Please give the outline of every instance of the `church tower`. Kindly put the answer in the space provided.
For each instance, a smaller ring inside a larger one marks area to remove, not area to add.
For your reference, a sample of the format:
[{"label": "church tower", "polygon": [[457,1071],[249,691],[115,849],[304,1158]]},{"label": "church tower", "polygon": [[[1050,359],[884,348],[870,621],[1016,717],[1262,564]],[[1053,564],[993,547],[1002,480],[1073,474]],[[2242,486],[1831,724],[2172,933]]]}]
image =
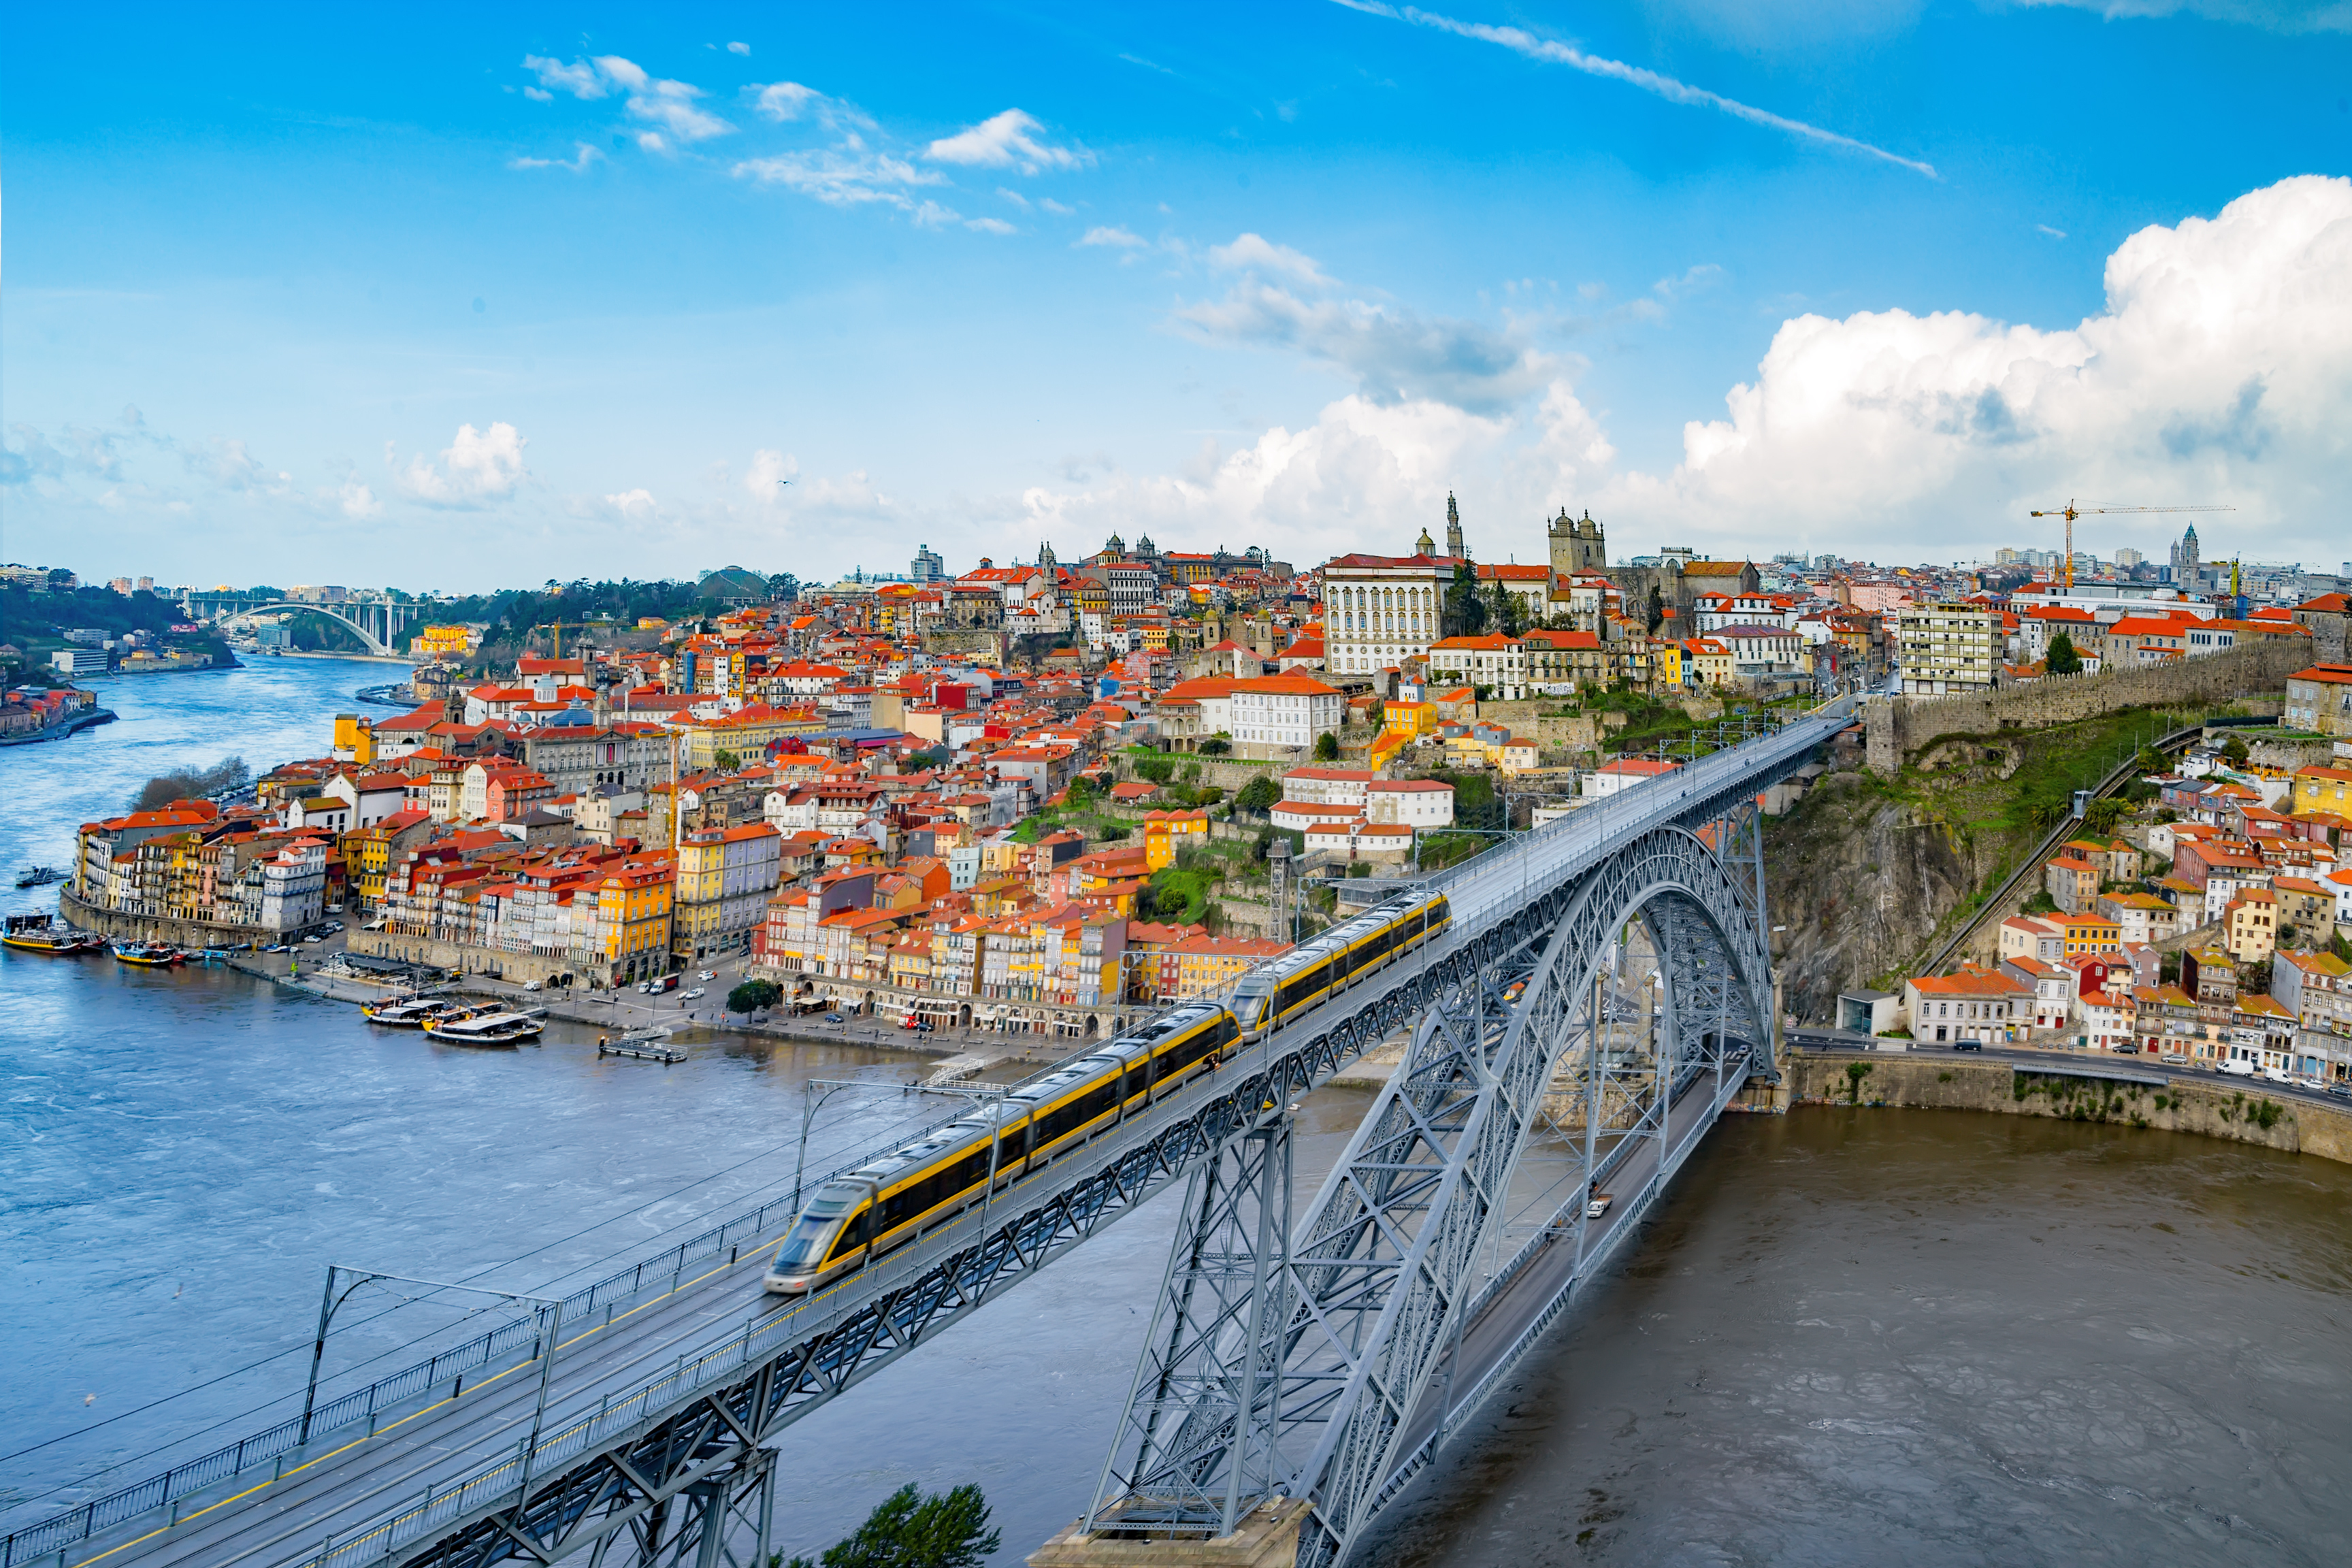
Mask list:
[{"label": "church tower", "polygon": [[1556,577],[1564,578],[1578,573],[1592,574],[1605,571],[1608,563],[1603,527],[1590,517],[1589,509],[1581,519],[1570,520],[1564,508],[1547,526],[1549,563]]},{"label": "church tower", "polygon": [[1446,547],[1448,554],[1456,560],[1467,558],[1467,551],[1460,521],[1455,496],[1449,490],[1447,505]]}]

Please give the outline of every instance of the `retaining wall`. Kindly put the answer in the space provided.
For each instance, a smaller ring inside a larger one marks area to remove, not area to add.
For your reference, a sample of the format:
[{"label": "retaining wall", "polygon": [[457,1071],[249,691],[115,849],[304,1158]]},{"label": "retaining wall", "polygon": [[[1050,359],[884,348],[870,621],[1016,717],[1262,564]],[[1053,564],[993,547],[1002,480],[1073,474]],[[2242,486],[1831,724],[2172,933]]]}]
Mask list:
[{"label": "retaining wall", "polygon": [[[1868,1067],[1860,1085],[1859,1104],[1960,1110],[2104,1122],[2197,1134],[2352,1163],[2352,1108],[2315,1103],[2299,1096],[2279,1094],[2266,1083],[2225,1086],[2176,1079],[2168,1089],[2070,1079],[2021,1063],[1900,1052],[1790,1052],[1781,1058],[1783,1103],[1848,1103],[1852,1095],[1848,1065]],[[2054,1055],[2051,1066],[2147,1070],[2135,1058]]]},{"label": "retaining wall", "polygon": [[[1990,735],[2007,729],[2035,729],[2084,720],[2127,709],[2201,702],[2232,702],[2283,690],[2287,676],[2309,664],[2312,650],[2301,638],[2265,638],[2262,642],[2158,666],[2119,669],[2093,676],[2053,677],[1982,696],[1875,699],[1865,705],[1867,764],[1873,772],[1892,776],[1919,747],[1946,735]],[[2247,711],[2277,713],[2283,703],[2244,700]]]},{"label": "retaining wall", "polygon": [[307,927],[286,932],[236,923],[194,921],[125,913],[89,905],[66,888],[60,888],[59,914],[68,924],[113,939],[160,942],[185,948],[226,947],[251,942],[268,943],[301,935]]}]

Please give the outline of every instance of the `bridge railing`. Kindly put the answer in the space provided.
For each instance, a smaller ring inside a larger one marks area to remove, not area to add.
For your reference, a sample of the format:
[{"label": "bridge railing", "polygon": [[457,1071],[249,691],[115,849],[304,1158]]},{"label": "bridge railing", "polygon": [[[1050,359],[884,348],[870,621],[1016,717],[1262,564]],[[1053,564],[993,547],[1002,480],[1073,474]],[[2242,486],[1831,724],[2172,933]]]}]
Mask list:
[{"label": "bridge railing", "polygon": [[[313,1410],[307,1426],[298,1416],[0,1538],[0,1568],[16,1568],[293,1452],[321,1435],[365,1423],[450,1381],[455,1394],[467,1373],[536,1345],[536,1320],[516,1317],[457,1346],[345,1394]],[[1486,878],[1507,882],[1520,858],[1587,835],[1602,843],[1630,821],[1671,812],[1695,795],[1705,796],[1753,766],[1759,751],[1792,746],[1790,726],[1705,758],[1657,782],[1675,785],[1669,794],[1645,785],[1628,790],[1526,836],[1510,859],[1484,856],[1424,879],[1434,889],[1465,889]],[[680,1282],[688,1265],[730,1253],[793,1217],[793,1199],[773,1199],[564,1297],[561,1322],[574,1326],[602,1308],[635,1296],[651,1284]],[[921,1137],[929,1127],[902,1134],[802,1184],[804,1192],[868,1163],[879,1152]],[[373,1528],[390,1531],[398,1518],[446,1520],[460,1510],[452,1493],[428,1499]],[[658,1383],[638,1391],[622,1407],[642,1411]],[[542,1456],[562,1458],[546,1446],[585,1428],[575,1426],[542,1439]],[[478,1498],[494,1475],[488,1470],[465,1483]],[[1492,902],[1458,913],[1457,921],[1475,922]],[[931,1124],[940,1127],[969,1112],[960,1107]],[[335,1561],[358,1546],[355,1540],[332,1550]],[[1806,719],[1838,717],[1826,703]],[[787,1312],[771,1326],[780,1327],[799,1316]]]}]

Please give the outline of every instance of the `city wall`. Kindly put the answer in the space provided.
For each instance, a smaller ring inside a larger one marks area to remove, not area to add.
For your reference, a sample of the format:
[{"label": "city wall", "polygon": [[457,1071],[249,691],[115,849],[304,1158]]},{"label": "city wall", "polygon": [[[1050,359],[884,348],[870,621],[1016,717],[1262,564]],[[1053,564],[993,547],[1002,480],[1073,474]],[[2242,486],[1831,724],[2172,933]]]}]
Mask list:
[{"label": "city wall", "polygon": [[267,943],[301,935],[302,931],[283,932],[238,923],[195,921],[134,914],[101,909],[80,900],[69,889],[60,889],[59,915],[70,926],[116,940],[159,942],[184,948],[227,947],[252,942]]},{"label": "city wall", "polygon": [[[2352,1163],[2352,1109],[2319,1104],[2301,1096],[2282,1095],[2263,1080],[2230,1085],[2177,1080],[2166,1089],[2035,1073],[2032,1066],[1924,1053],[1789,1051],[1781,1059],[1783,1080],[1769,1106],[1759,1093],[1749,1109],[1777,1109],[1790,1103],[1850,1103],[1856,1098],[1847,1070],[1850,1065],[1865,1066],[1857,1098],[1863,1106],[1960,1110],[2114,1123],[2128,1127],[2190,1133]],[[2121,1071],[2142,1067],[2134,1058],[2054,1057],[2052,1065],[2109,1067]]]},{"label": "city wall", "polygon": [[[2301,638],[2266,638],[2259,643],[2161,665],[2075,677],[2053,677],[1982,696],[1875,699],[1865,705],[1867,764],[1873,772],[1891,776],[1925,744],[1947,735],[1990,735],[2008,729],[2031,729],[2086,720],[2126,709],[2238,700],[2283,691],[2287,676],[2309,663],[2310,648]],[[2276,713],[2282,704],[2248,701],[2248,711]]]}]

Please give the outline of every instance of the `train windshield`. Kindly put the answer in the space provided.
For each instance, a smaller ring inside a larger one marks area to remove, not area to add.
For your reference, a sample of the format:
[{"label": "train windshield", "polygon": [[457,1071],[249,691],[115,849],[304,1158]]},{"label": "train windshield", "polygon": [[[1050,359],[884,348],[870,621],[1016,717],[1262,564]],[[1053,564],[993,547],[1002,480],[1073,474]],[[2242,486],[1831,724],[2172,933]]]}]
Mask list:
[{"label": "train windshield", "polygon": [[1273,987],[1273,980],[1263,976],[1253,976],[1241,982],[1236,990],[1233,1003],[1233,1010],[1241,1027],[1245,1030],[1255,1027],[1263,1019]]},{"label": "train windshield", "polygon": [[782,1273],[793,1268],[811,1266],[821,1260],[844,1213],[852,1206],[853,1199],[821,1195],[811,1202],[778,1251],[772,1271]]}]

